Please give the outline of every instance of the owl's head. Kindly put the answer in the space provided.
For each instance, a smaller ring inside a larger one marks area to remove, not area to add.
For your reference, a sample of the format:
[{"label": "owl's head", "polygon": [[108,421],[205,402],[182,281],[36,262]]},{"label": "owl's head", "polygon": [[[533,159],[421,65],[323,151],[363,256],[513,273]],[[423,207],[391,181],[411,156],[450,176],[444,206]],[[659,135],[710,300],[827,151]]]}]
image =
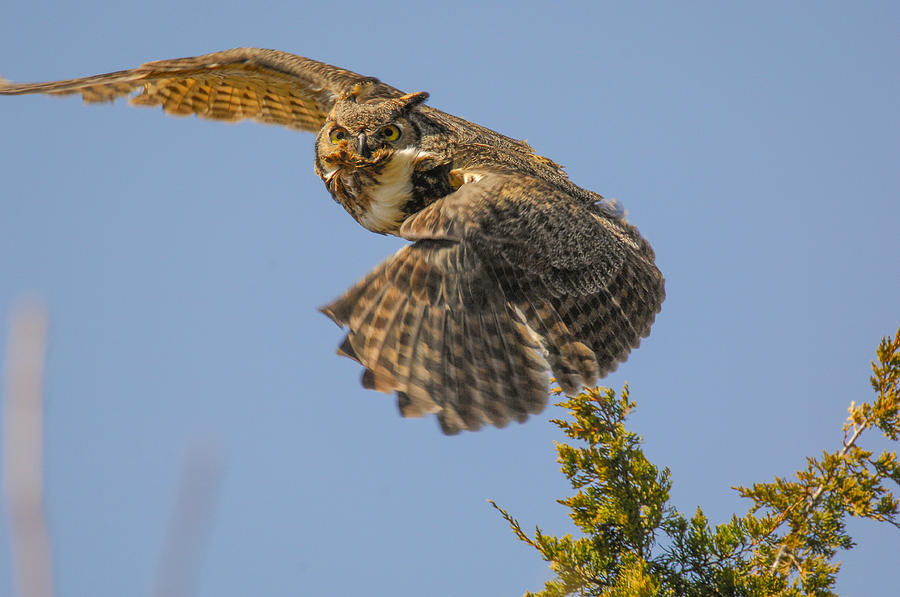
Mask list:
[{"label": "owl's head", "polygon": [[396,151],[416,146],[421,138],[420,128],[415,125],[411,117],[416,108],[429,96],[425,91],[392,98],[365,101],[357,94],[348,94],[336,102],[327,120],[316,138],[317,169],[328,170],[328,163],[354,164],[361,167],[387,157]]}]

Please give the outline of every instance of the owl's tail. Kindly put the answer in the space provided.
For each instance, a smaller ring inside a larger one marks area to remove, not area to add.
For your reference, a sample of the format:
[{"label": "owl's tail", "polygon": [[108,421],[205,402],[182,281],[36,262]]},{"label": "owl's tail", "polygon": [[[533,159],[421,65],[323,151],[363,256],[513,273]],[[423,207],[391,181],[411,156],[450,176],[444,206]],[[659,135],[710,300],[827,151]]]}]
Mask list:
[{"label": "owl's tail", "polygon": [[476,430],[486,423],[502,427],[511,420],[524,421],[529,415],[542,411],[547,401],[547,362],[537,334],[525,323],[523,313],[505,300],[497,286],[485,287],[476,257],[456,243],[437,241],[420,241],[401,250],[322,311],[340,325],[350,329],[338,352],[359,362],[366,368],[361,381],[365,387],[385,392],[396,392],[401,413],[410,418],[436,413],[444,433],[453,434],[465,429]]}]

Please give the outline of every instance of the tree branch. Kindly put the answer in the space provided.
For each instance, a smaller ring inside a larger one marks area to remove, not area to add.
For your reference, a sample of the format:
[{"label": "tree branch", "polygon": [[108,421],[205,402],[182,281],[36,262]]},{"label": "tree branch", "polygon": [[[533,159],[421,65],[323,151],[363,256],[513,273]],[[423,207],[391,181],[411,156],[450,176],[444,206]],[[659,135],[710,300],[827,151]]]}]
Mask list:
[{"label": "tree branch", "polygon": [[3,433],[3,481],[7,511],[10,522],[13,566],[17,594],[21,597],[52,597],[54,590],[51,541],[45,515],[43,499],[43,420],[42,383],[48,323],[48,317],[44,308],[36,304],[26,304],[15,309],[10,318],[10,327],[5,366]]}]

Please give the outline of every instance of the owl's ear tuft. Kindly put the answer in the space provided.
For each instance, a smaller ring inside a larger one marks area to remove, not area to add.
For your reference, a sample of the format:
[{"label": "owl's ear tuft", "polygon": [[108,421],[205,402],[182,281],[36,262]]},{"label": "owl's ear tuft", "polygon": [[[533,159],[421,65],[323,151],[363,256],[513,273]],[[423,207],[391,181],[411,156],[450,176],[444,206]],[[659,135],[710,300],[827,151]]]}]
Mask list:
[{"label": "owl's ear tuft", "polygon": [[411,93],[389,100],[397,110],[407,111],[421,104],[427,100],[429,96],[429,92],[414,92],[416,93]]}]

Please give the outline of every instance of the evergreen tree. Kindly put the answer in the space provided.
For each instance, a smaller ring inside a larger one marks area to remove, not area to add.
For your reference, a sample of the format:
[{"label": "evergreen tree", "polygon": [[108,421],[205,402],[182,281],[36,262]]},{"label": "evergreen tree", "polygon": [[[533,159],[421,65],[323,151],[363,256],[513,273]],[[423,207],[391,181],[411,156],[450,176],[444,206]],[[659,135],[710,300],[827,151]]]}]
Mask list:
[{"label": "evergreen tree", "polygon": [[626,386],[619,394],[608,388],[590,388],[559,403],[571,413],[571,420],[553,420],[577,446],[561,443],[556,445],[561,470],[577,493],[558,502],[570,509],[570,516],[584,537],[547,535],[538,527],[533,536],[526,534],[513,516],[492,502],[520,540],[534,547],[549,564],[555,575],[536,596],[585,595],[611,597],[656,596],[768,596],[831,595],[840,563],[834,559],[839,549],[850,549],[854,544],[844,526],[848,516],[870,519],[898,526],[898,501],[886,483],[900,484],[900,465],[895,452],[884,451],[877,456],[859,445],[864,433],[874,427],[895,442],[900,432],[900,328],[894,338],[884,338],[877,350],[871,381],[875,396],[871,402],[851,403],[840,449],[807,460],[806,467],[791,478],[776,478],[771,482],[734,488],[752,502],[747,513],[712,527],[699,507],[691,518],[668,505],[671,473],[648,462],[641,448],[641,438],[625,427],[626,416],[635,408]]}]

